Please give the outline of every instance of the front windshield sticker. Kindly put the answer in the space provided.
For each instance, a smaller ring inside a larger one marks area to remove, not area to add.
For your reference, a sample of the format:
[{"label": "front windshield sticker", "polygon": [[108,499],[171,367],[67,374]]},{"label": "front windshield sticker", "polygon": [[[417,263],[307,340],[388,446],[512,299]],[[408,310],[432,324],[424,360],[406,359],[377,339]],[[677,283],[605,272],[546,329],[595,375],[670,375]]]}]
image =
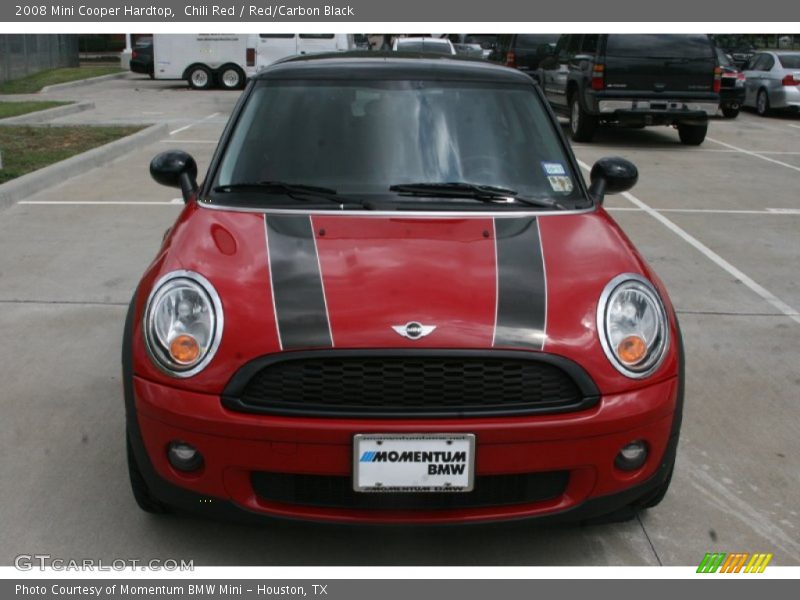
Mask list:
[{"label": "front windshield sticker", "polygon": [[542,161],[541,164],[544,171],[547,176],[562,176],[566,175],[566,171],[564,165],[558,162],[548,162]]},{"label": "front windshield sticker", "polygon": [[554,192],[570,193],[573,189],[573,184],[569,176],[560,175],[558,176],[548,176],[549,182]]}]

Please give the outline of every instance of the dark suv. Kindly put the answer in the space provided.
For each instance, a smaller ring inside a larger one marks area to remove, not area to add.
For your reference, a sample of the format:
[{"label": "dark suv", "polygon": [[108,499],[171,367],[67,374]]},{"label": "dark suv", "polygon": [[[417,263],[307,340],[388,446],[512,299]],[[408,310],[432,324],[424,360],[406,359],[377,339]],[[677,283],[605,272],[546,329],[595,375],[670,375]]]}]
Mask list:
[{"label": "dark suv", "polygon": [[709,116],[716,114],[720,99],[721,71],[718,66],[712,39],[702,34],[571,34],[561,36],[552,55],[542,60],[539,70],[539,79],[548,100],[556,112],[569,116],[572,139],[583,142],[590,142],[599,124],[608,124],[635,127],[654,125],[669,125],[677,127],[681,143],[698,146],[705,139]]},{"label": "dark suv", "polygon": [[552,55],[554,47],[559,38],[559,34],[514,34],[512,35],[500,35],[495,48],[490,56],[489,60],[517,69],[537,79],[540,62],[546,57]]}]

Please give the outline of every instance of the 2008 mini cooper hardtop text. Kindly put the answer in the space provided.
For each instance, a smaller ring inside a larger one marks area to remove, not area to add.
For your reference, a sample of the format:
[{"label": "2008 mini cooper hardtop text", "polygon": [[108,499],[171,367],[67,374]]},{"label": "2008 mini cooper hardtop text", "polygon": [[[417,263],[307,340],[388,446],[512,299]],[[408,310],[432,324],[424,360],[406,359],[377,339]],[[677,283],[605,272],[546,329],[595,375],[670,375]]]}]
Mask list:
[{"label": "2008 mini cooper hardtop text", "polygon": [[143,509],[157,513],[178,507],[230,515],[376,523],[447,523],[543,517],[574,519],[621,517],[658,503],[667,491],[675,458],[683,398],[682,347],[677,321],[664,287],[602,205],[603,195],[628,190],[639,177],[634,165],[618,157],[596,162],[586,188],[571,150],[535,82],[513,69],[457,58],[366,53],[308,57],[278,62],[250,81],[231,117],[201,187],[193,158],[179,150],[162,153],[150,165],[157,181],[182,188],[186,204],[135,292],[126,322],[123,355],[129,465],[134,497]]}]

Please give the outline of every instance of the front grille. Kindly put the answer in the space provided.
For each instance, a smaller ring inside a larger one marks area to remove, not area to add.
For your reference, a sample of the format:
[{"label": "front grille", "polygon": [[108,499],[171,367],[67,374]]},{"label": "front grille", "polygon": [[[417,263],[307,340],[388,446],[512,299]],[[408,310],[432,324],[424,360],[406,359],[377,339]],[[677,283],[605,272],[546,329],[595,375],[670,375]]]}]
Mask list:
[{"label": "front grille", "polygon": [[[249,373],[239,389],[224,394],[228,408],[280,414],[328,414],[359,417],[376,416],[456,416],[522,414],[547,411],[558,412],[586,407],[596,400],[596,395],[581,389],[575,379],[559,365],[510,353],[514,356],[458,355],[335,355],[280,358]],[[593,385],[584,381],[584,389]],[[583,372],[575,366],[573,372]]]},{"label": "front grille", "polygon": [[369,493],[355,492],[352,488],[352,479],[348,476],[328,476],[266,472],[254,472],[250,477],[255,494],[265,501],[317,507],[381,510],[449,509],[501,506],[539,502],[557,498],[563,494],[569,479],[569,471],[554,471],[550,472],[477,476],[472,492]]}]

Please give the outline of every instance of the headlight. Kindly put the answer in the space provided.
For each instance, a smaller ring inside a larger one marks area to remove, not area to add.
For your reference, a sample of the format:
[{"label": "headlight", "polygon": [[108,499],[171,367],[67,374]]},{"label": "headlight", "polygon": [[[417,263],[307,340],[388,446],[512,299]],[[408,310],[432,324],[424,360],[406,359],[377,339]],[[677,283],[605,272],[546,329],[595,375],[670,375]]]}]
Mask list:
[{"label": "headlight", "polygon": [[208,280],[197,273],[186,271],[175,271],[161,278],[154,287],[146,306],[144,320],[144,329],[146,346],[151,357],[157,366],[167,373],[177,377],[189,377],[201,371],[212,359],[221,339],[223,324],[222,308],[218,295]]},{"label": "headlight", "polygon": [[597,311],[597,325],[601,343],[607,356],[616,369],[626,376],[632,378],[643,378],[654,372],[659,366],[665,355],[669,340],[669,332],[665,309],[657,292],[651,283],[639,275],[631,274],[623,274],[616,277],[609,282],[601,295]]}]

